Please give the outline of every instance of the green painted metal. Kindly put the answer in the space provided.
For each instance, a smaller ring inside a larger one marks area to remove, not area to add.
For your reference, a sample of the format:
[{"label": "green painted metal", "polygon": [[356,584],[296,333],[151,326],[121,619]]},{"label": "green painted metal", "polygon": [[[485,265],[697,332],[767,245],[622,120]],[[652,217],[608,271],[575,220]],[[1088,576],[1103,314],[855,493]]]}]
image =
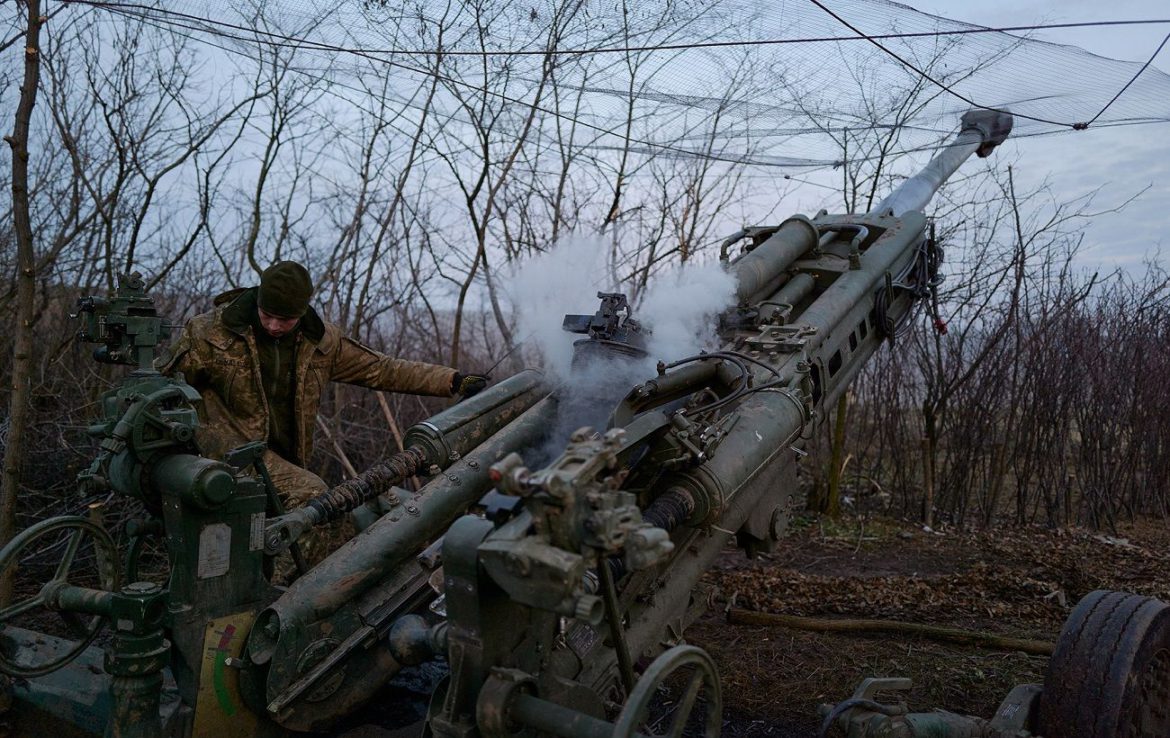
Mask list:
[{"label": "green painted metal", "polygon": [[[694,586],[732,537],[751,552],[767,548],[780,534],[796,501],[793,474],[804,440],[882,342],[891,339],[935,283],[939,258],[922,212],[912,211],[790,219],[776,228],[754,229],[746,253],[729,264],[737,279],[740,304],[723,322],[720,341],[724,348],[661,369],[618,402],[604,435],[576,435],[557,459],[540,469],[529,469],[515,456],[496,465],[497,491],[517,499],[522,512],[490,529],[467,519],[468,535],[446,543],[445,562],[458,561],[459,576],[447,575],[451,678],[443,699],[433,704],[430,725],[436,736],[473,736],[472,707],[492,722],[502,714],[534,720],[526,711],[508,707],[511,693],[499,686],[501,669],[541,699],[588,706],[638,691],[628,676],[630,662],[652,658],[679,637],[696,610]],[[965,132],[958,149],[946,152],[923,179],[935,183],[974,150]],[[597,591],[609,602],[606,627],[590,621],[588,603]],[[978,723],[921,718],[920,729],[933,731]],[[540,728],[565,735],[579,730],[540,724]],[[582,736],[597,728],[596,722],[577,722]],[[597,360],[609,346],[598,344],[589,354]],[[615,363],[631,352],[609,351]],[[642,558],[646,545],[657,553]],[[918,197],[905,190],[902,201]],[[718,720],[706,732],[718,733]]]},{"label": "green painted metal", "polygon": [[[24,642],[19,640],[0,650],[0,670],[9,675],[24,678],[42,676],[57,670],[81,655],[99,634],[104,626],[110,593],[118,587],[116,553],[113,541],[105,530],[88,519],[75,516],[63,516],[38,522],[18,534],[0,553],[0,571],[7,571],[19,566],[21,554],[36,546],[41,539],[55,540],[63,532],[70,532],[53,576],[43,584],[36,595],[17,600],[0,611],[0,639],[8,640],[9,626],[15,626],[19,616],[42,609],[90,613],[96,616],[80,626],[85,632],[70,647],[41,649],[24,647]],[[83,541],[87,537],[92,539],[97,567],[96,578],[101,590],[82,589],[69,584],[70,574]],[[22,636],[28,631],[17,628],[15,632]],[[98,600],[107,600],[103,606],[97,606]]]},{"label": "green painted metal", "polygon": [[910,712],[904,702],[890,703],[878,702],[879,697],[908,693],[913,685],[908,678],[868,678],[861,683],[851,698],[833,707],[824,705],[825,720],[820,735],[824,737],[833,723],[849,738],[1027,738],[1034,734],[1036,718],[1036,704],[1041,691],[1038,685],[1019,685],[1013,688],[997,709],[994,717],[989,720],[974,716],[962,715],[942,710],[927,712]]},{"label": "green painted metal", "polygon": [[[82,590],[61,579],[45,586],[40,604],[109,618],[117,625],[106,663],[117,735],[153,735],[165,649],[182,700],[172,724],[180,735],[199,724],[228,729],[246,716],[253,736],[326,729],[359,708],[405,665],[444,655],[452,671],[428,711],[429,731],[445,738],[507,735],[518,724],[568,738],[639,735],[649,698],[678,667],[694,670],[681,695],[687,709],[707,703],[706,735],[718,734],[719,689],[713,663],[700,650],[678,646],[684,629],[705,604],[694,599],[695,584],[732,538],[750,553],[768,549],[780,536],[796,500],[795,469],[805,439],[883,341],[890,341],[935,283],[939,256],[918,202],[973,152],[985,153],[1004,133],[999,120],[980,115],[966,119],[960,142],[871,214],[791,217],[776,227],[744,229],[745,251],[727,265],[737,278],[737,305],[721,320],[720,349],[681,360],[616,396],[590,397],[612,411],[606,429],[579,432],[555,449],[546,443],[560,411],[581,403],[569,382],[551,393],[539,372],[520,373],[408,430],[403,450],[353,485],[339,487],[332,506],[284,512],[271,503],[256,443],[237,450],[223,462],[202,458],[194,439],[198,393],[180,380],[155,374],[149,360],[166,330],[136,276],[123,279],[115,296],[83,302],[84,337],[103,344],[98,358],[136,367],[120,387],[103,397],[103,419],[92,428],[102,450],[80,481],[88,489],[139,498],[153,517],[134,526],[164,536],[172,567],[165,588]],[[382,506],[362,533],[280,592],[263,577],[267,557],[287,548],[305,531],[382,493]],[[618,309],[625,296],[605,293],[597,314],[567,317],[566,328],[587,335],[575,347],[592,364],[638,360],[645,354],[636,320]],[[964,735],[977,718],[878,712],[889,735]],[[207,648],[210,623],[238,618],[248,636],[241,654]],[[414,473],[427,480],[417,492],[392,487]]]},{"label": "green painted metal", "polygon": [[611,738],[614,734],[614,724],[533,696],[521,694],[517,696],[511,704],[508,714],[516,723],[536,730],[544,734],[554,735],[563,738]]},{"label": "green painted metal", "polygon": [[540,372],[531,369],[520,372],[408,429],[403,441],[405,447],[417,447],[425,450],[427,464],[443,468],[485,441],[530,407],[546,393],[541,392],[544,379]]},{"label": "green painted metal", "polygon": [[[0,635],[6,652],[21,655],[38,662],[60,660],[64,664],[57,669],[41,676],[28,678],[21,688],[11,687],[9,708],[4,714],[5,723],[14,736],[46,735],[55,738],[89,738],[103,734],[109,722],[111,711],[110,677],[104,673],[104,653],[96,648],[88,648],[71,658],[60,658],[76,647],[76,642],[5,623]],[[164,697],[169,697],[171,709],[177,699],[172,682],[168,695],[164,687]]]},{"label": "green painted metal", "polygon": [[160,738],[163,734],[163,725],[160,713],[163,670],[169,659],[170,644],[164,636],[163,623],[165,600],[162,587],[152,583],[140,582],[127,585],[110,602],[109,616],[113,624],[115,635],[105,661],[105,670],[111,677],[112,712],[107,731],[108,738]]},{"label": "green painted metal", "polygon": [[797,259],[816,246],[819,234],[814,223],[804,216],[793,216],[780,225],[772,235],[734,263],[737,286],[737,295],[740,300],[750,301],[763,291]]},{"label": "green painted metal", "polygon": [[[148,583],[135,583],[125,586],[118,592],[81,587],[68,583],[69,574],[84,537],[91,536],[97,544],[99,567],[99,583],[112,588],[117,567],[112,543],[102,529],[85,518],[61,517],[43,521],[22,532],[0,555],[0,570],[6,570],[40,538],[71,530],[55,576],[46,583],[37,595],[10,606],[0,613],[3,637],[8,643],[0,660],[0,668],[7,674],[29,677],[41,676],[57,671],[82,654],[107,622],[112,624],[115,636],[104,661],[105,672],[112,677],[109,688],[109,714],[104,734],[113,738],[159,738],[162,734],[160,711],[163,680],[162,671],[167,662],[170,646],[164,637],[162,624],[165,608],[162,587]],[[62,647],[41,649],[37,638],[30,644],[12,640],[28,631],[8,632],[9,621],[36,608],[95,616],[81,626],[86,635],[78,642]],[[47,652],[44,659],[33,660],[39,652]]]},{"label": "green painted metal", "polygon": [[[480,445],[469,450],[411,496],[401,498],[390,511],[293,584],[260,615],[262,627],[251,634],[249,648],[253,660],[265,670],[265,705],[278,701],[300,678],[299,656],[325,633],[338,641],[337,650],[349,656],[332,674],[341,674],[346,699],[313,702],[291,701],[283,714],[272,716],[284,726],[299,729],[328,724],[351,711],[398,671],[398,661],[384,657],[382,648],[370,634],[387,633],[397,618],[434,594],[426,582],[430,571],[421,569],[410,561],[491,488],[489,467],[512,451],[535,444],[552,423],[556,409],[554,400],[525,393],[519,401],[533,403],[517,416],[514,401],[500,405],[503,424]],[[362,638],[352,638],[354,633],[368,633]]]},{"label": "green painted metal", "polygon": [[[155,350],[169,332],[136,274],[122,277],[112,297],[81,300],[82,339],[103,344],[94,355],[100,360],[135,367],[120,386],[102,396],[103,418],[89,429],[100,442],[100,452],[78,482],[89,493],[113,493],[142,500],[152,519],[134,522],[134,534],[164,531],[171,569],[167,583],[132,583],[120,589],[117,584],[118,567],[109,535],[92,521],[80,518],[49,519],[21,533],[0,555],[0,568],[10,567],[34,538],[61,530],[75,530],[55,577],[44,585],[34,605],[70,612],[91,614],[90,635],[63,655],[64,660],[78,656],[103,623],[112,623],[114,633],[104,660],[111,698],[110,736],[160,736],[159,710],[163,666],[169,663],[186,710],[193,710],[207,621],[220,615],[256,609],[274,595],[263,574],[262,537],[266,502],[261,484],[228,465],[201,457],[195,441],[198,393],[183,381],[159,375],[151,366]],[[82,535],[92,536],[97,545],[101,590],[71,586],[67,573]],[[12,674],[22,670],[6,663],[0,667]]]}]

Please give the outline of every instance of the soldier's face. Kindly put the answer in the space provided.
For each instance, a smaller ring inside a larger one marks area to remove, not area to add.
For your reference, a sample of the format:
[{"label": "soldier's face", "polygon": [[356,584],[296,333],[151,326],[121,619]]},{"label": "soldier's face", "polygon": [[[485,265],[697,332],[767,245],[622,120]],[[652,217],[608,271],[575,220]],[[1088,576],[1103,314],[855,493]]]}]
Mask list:
[{"label": "soldier's face", "polygon": [[257,308],[260,322],[265,332],[274,338],[279,338],[287,334],[295,328],[299,322],[299,318],[288,318],[270,314],[261,308]]}]

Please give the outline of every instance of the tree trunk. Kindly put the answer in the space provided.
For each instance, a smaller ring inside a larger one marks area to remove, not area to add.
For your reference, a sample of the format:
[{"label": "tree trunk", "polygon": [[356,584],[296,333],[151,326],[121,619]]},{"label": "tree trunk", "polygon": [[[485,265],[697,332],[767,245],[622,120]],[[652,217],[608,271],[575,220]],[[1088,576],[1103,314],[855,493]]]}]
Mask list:
[{"label": "tree trunk", "polygon": [[838,401],[832,442],[827,494],[824,504],[823,511],[831,517],[839,517],[841,510],[841,483],[843,475],[843,465],[845,440],[846,434],[849,391],[848,390],[841,395]]},{"label": "tree trunk", "polygon": [[925,415],[925,431],[922,441],[922,461],[923,483],[924,490],[922,519],[925,526],[932,527],[934,520],[935,492],[935,463],[937,440],[934,414],[928,411]]},{"label": "tree trunk", "polygon": [[730,624],[783,627],[820,632],[873,633],[890,633],[921,637],[938,641],[1009,651],[1019,651],[1034,655],[1050,656],[1056,645],[1051,642],[1011,637],[990,633],[916,623],[870,619],[835,619],[807,617],[754,611],[733,608],[728,611],[727,619]]},{"label": "tree trunk", "polygon": [[[16,296],[11,389],[7,440],[0,483],[0,546],[7,544],[14,534],[16,505],[30,399],[36,267],[28,194],[29,127],[38,89],[40,67],[39,40],[40,28],[43,22],[40,0],[26,0],[28,19],[24,57],[24,74],[12,135],[5,138],[12,150],[12,189],[13,219],[17,250],[15,282]],[[0,604],[7,604],[11,598],[12,578],[7,571],[0,583]]]}]

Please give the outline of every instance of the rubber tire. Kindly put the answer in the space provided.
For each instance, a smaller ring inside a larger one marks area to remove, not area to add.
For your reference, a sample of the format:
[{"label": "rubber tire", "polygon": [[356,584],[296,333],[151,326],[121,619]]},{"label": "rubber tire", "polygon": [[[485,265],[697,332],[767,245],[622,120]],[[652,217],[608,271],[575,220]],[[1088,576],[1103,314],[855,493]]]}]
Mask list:
[{"label": "rubber tire", "polygon": [[1064,625],[1049,664],[1039,705],[1037,730],[1045,738],[1163,738],[1170,735],[1170,605],[1149,597],[1121,592],[1097,590],[1081,599]]}]

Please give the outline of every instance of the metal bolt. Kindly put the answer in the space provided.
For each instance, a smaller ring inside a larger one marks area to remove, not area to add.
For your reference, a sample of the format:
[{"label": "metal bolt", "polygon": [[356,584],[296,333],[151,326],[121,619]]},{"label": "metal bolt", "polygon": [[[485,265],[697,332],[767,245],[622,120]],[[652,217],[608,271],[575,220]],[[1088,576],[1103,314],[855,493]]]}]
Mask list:
[{"label": "metal bolt", "polygon": [[129,595],[150,595],[155,594],[161,591],[161,587],[155,583],[147,582],[135,582],[124,586],[123,591]]}]

